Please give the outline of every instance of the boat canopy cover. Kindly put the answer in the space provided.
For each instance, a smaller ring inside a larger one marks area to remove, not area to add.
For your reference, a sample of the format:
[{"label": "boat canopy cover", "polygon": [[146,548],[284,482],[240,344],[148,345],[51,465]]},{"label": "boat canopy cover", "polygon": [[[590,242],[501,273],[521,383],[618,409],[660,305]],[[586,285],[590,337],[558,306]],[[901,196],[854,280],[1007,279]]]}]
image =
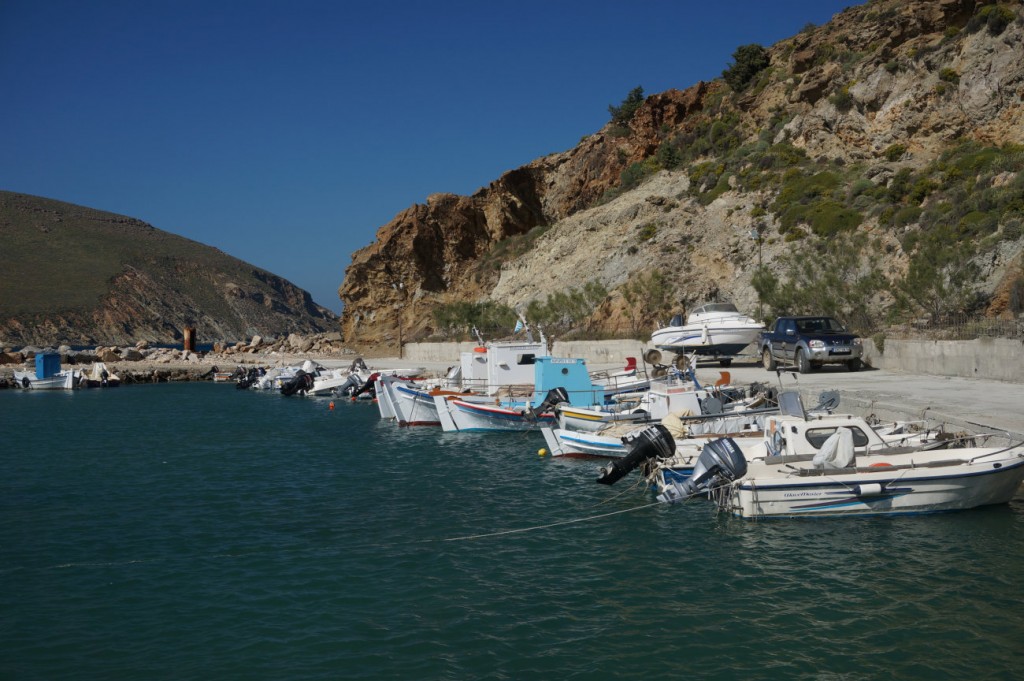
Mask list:
[{"label": "boat canopy cover", "polygon": [[813,459],[811,464],[818,469],[843,469],[853,464],[855,457],[852,431],[845,427],[840,427],[827,439]]}]

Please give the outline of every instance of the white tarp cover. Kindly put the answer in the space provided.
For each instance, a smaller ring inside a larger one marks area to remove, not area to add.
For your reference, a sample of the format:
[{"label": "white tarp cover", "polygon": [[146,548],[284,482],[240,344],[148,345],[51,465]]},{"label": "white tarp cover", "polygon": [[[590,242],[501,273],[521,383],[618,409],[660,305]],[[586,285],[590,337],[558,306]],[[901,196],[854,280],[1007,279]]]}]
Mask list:
[{"label": "white tarp cover", "polygon": [[836,432],[827,439],[813,459],[812,464],[815,468],[824,469],[844,469],[853,463],[855,456],[852,432],[849,428],[839,427]]}]

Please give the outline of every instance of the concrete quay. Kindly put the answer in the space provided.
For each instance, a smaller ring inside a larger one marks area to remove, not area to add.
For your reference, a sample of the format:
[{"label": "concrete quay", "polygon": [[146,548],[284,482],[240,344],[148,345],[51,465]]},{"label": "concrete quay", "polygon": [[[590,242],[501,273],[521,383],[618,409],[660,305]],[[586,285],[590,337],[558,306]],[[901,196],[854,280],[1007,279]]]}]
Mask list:
[{"label": "concrete quay", "polygon": [[[1020,341],[977,341],[955,342],[887,342],[884,356],[867,340],[867,361],[873,364],[853,373],[842,366],[826,366],[807,374],[766,371],[754,355],[740,356],[726,369],[713,362],[698,362],[697,380],[714,384],[721,371],[729,371],[733,384],[746,385],[756,382],[800,391],[807,406],[815,405],[822,390],[839,390],[841,401],[839,409],[866,416],[873,414],[884,420],[903,419],[926,420],[930,426],[944,425],[947,430],[976,433],[1003,432],[1009,440],[1024,441],[1024,380],[1018,378],[1024,370],[1023,354]],[[438,373],[458,362],[459,352],[471,350],[473,343],[407,344],[403,358],[375,358],[368,361],[373,368],[421,368]],[[559,356],[584,357],[592,369],[622,369],[626,356],[642,357],[646,344],[639,341],[602,341],[598,342],[555,343],[551,354]],[[948,375],[958,371],[966,375]]]}]

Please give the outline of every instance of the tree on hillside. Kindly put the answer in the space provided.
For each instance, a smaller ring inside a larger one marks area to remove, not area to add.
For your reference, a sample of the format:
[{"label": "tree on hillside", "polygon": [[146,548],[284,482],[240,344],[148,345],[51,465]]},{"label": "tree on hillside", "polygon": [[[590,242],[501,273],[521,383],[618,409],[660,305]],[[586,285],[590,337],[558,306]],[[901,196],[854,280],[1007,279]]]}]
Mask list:
[{"label": "tree on hillside", "polygon": [[636,111],[644,103],[644,94],[642,86],[636,86],[627,96],[619,106],[609,105],[609,112],[614,123],[623,127],[628,126]]},{"label": "tree on hillside", "polygon": [[657,316],[666,314],[671,308],[671,288],[667,278],[658,270],[652,269],[634,274],[620,290],[626,306],[626,313],[630,321],[632,335],[637,338],[644,337],[650,325]]},{"label": "tree on hillside", "polygon": [[734,62],[722,72],[722,77],[735,92],[742,92],[755,79],[760,72],[769,66],[770,62],[767,49],[757,44],[749,44],[738,47],[732,55]]}]

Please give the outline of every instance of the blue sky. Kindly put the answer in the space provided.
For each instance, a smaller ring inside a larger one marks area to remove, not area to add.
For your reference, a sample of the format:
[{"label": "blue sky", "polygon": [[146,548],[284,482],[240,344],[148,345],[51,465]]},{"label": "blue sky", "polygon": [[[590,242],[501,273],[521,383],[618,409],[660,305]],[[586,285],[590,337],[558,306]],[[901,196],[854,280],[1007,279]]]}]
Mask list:
[{"label": "blue sky", "polygon": [[549,153],[566,150],[608,122],[608,109],[639,84],[648,95],[718,77],[739,45],[757,43],[767,46],[856,3],[836,0],[734,0],[730,2],[569,0],[378,2],[183,0],[0,0],[0,189],[34,194],[139,218],[156,227],[204,243],[282,276],[310,292],[316,301],[339,313],[337,292],[352,253],[373,241],[376,230],[405,208],[438,191],[468,195],[508,171]]}]

